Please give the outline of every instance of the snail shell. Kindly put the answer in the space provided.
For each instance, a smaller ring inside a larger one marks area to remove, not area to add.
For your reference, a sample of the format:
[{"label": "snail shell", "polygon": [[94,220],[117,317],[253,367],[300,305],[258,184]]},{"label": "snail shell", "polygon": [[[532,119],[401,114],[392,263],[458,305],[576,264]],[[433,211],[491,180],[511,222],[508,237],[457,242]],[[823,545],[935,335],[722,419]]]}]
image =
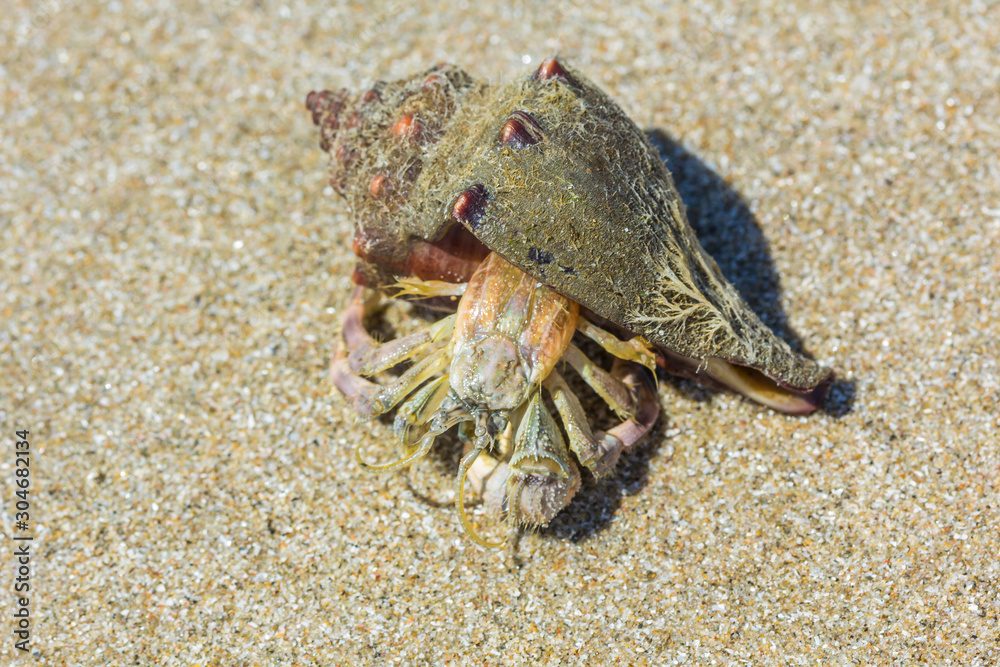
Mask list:
[{"label": "snail shell", "polygon": [[440,65],[408,79],[378,84],[360,94],[311,92],[306,102],[321,133],[321,146],[332,155],[332,186],[350,202],[358,226],[353,248],[359,259],[354,281],[377,288],[405,276],[464,282],[490,249],[526,273],[624,329],[639,334],[659,348],[669,369],[727,386],[771,407],[789,412],[809,412],[820,403],[833,373],[793,350],[760,321],[697,241],[669,172],[643,133],[603,91],[563,62],[550,57],[530,76],[495,88],[475,81],[454,66]]}]

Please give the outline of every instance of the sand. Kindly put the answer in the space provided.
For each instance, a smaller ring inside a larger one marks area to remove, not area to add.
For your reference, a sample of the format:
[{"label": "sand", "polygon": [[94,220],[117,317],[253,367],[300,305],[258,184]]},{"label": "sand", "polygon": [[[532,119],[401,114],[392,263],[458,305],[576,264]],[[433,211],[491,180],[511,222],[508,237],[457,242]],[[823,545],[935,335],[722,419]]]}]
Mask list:
[{"label": "sand", "polygon": [[[998,617],[1000,357],[1000,11],[994,2],[938,5],[778,2],[693,9],[685,3],[610,9],[599,3],[387,4],[220,2],[16,2],[0,17],[0,420],[4,445],[0,660],[50,665],[632,664],[644,665],[993,664],[1000,660]],[[599,83],[645,128],[656,131],[704,243],[757,311],[795,346],[836,370],[839,379],[821,413],[793,418],[680,379],[660,381],[663,414],[655,433],[605,481],[585,475],[582,492],[550,526],[490,552],[466,539],[451,506],[454,460],[447,446],[411,476],[365,474],[353,461],[353,449],[387,442],[388,424],[360,422],[328,383],[327,369],[350,288],[352,219],[326,184],[326,160],[302,101],[312,88],[360,87],[448,60],[493,81],[523,76],[555,52]],[[30,650],[14,648],[16,551],[31,534]],[[15,526],[15,434],[30,429],[30,522],[25,530]]]}]

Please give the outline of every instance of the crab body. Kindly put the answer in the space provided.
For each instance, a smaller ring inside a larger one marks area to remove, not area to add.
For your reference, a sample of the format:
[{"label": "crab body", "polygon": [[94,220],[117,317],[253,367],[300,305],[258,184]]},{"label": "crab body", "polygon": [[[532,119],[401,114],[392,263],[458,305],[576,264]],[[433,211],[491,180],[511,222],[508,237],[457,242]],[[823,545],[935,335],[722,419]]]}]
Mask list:
[{"label": "crab body", "polygon": [[[602,90],[557,59],[549,58],[530,76],[498,87],[475,81],[460,69],[445,65],[353,95],[348,90],[311,92],[306,103],[320,129],[321,145],[331,156],[331,185],[351,205],[356,221],[354,283],[371,288],[402,287],[401,293],[436,299],[463,294],[457,315],[420,335],[374,346],[361,324],[365,300],[359,290],[344,323],[345,352],[333,366],[336,383],[363,415],[380,414],[413,392],[396,414],[403,456],[391,469],[410,463],[446,425],[476,422],[476,431],[459,475],[518,521],[544,523],[570,496],[576,469],[571,459],[525,452],[564,451],[558,430],[537,398],[539,385],[551,392],[576,460],[600,473],[609,471],[619,452],[651,426],[641,365],[652,366],[644,344],[650,343],[661,366],[707,383],[726,386],[773,408],[792,413],[810,412],[822,400],[831,372],[790,349],[748,307],[695,237],[669,172],[642,132]],[[607,441],[590,432],[578,403],[556,371],[556,361],[566,360],[585,376],[596,368],[570,343],[574,330],[596,340],[617,359],[611,374],[616,391],[587,380],[624,420]],[[363,379],[400,361],[420,359],[389,387]],[[531,491],[558,488],[558,501]]]},{"label": "crab body", "polygon": [[[462,523],[476,541],[488,545],[469,525],[464,508],[466,477],[498,516],[506,514],[511,523],[545,524],[572,499],[581,482],[579,472],[568,452],[599,475],[610,471],[621,452],[643,437],[656,420],[659,404],[642,367],[653,368],[653,354],[640,340],[628,345],[579,317],[579,306],[491,253],[479,266],[465,286],[411,279],[400,286],[412,294],[428,297],[462,294],[457,312],[429,328],[385,344],[376,344],[364,329],[365,302],[363,288],[358,287],[344,322],[345,344],[332,365],[333,381],[362,415],[373,416],[399,406],[393,427],[402,456],[391,464],[373,465],[358,459],[363,466],[376,470],[394,470],[409,464],[427,452],[437,436],[458,423],[469,447],[458,474],[456,500]],[[565,359],[624,421],[608,433],[592,432],[579,401],[555,367]],[[578,330],[619,358],[611,374],[587,359],[571,340]],[[386,386],[363,379],[405,361],[415,362],[402,376]],[[550,394],[568,435],[569,449],[540,395],[543,385]]]}]

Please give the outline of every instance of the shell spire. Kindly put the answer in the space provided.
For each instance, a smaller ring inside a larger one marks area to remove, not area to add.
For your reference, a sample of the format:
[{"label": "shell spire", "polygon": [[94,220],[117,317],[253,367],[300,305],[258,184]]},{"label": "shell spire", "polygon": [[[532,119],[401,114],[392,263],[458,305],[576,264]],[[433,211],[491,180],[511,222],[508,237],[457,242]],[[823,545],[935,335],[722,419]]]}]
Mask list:
[{"label": "shell spire", "polygon": [[394,283],[398,277],[410,276],[460,282],[466,280],[489,251],[472,235],[450,220],[438,220],[431,211],[421,183],[428,158],[436,152],[436,144],[448,131],[453,115],[466,97],[485,87],[474,83],[461,69],[443,63],[407,79],[390,82],[377,81],[363,93],[313,91],[306,96],[306,105],[320,131],[320,147],[331,156],[330,184],[336,192],[346,198],[356,217],[356,235],[352,244],[358,260],[354,275],[355,283],[376,287]]},{"label": "shell spire", "polygon": [[342,89],[336,93],[329,90],[313,91],[307,95],[306,106],[312,114],[313,123],[321,128],[321,148],[325,151],[329,151],[335,139],[341,123],[340,116],[349,94],[348,89]]}]

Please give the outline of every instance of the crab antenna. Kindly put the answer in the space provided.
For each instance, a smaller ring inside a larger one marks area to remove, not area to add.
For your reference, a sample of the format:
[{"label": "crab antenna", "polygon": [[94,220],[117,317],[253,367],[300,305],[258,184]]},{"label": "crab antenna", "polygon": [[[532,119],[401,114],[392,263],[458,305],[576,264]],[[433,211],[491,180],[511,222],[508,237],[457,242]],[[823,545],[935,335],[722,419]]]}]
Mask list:
[{"label": "crab antenna", "polygon": [[465,483],[468,471],[481,453],[492,440],[492,438],[485,439],[481,437],[476,440],[476,446],[463,457],[458,474],[456,501],[456,508],[464,530],[476,543],[486,548],[500,548],[506,543],[506,538],[500,542],[492,543],[480,537],[471,524],[465,511],[464,497]]},{"label": "crab antenna", "polygon": [[438,433],[432,433],[421,440],[419,447],[415,449],[412,453],[396,461],[390,463],[379,465],[371,464],[363,460],[360,447],[355,449],[355,459],[359,466],[366,470],[374,472],[390,472],[401,469],[410,465],[417,459],[423,456],[429,451],[437,437]]},{"label": "crab antenna", "polygon": [[416,450],[396,461],[387,464],[379,465],[370,464],[364,461],[359,448],[355,448],[355,458],[360,467],[366,470],[376,472],[389,472],[401,469],[411,464],[417,459],[425,455],[431,448],[437,437],[458,423],[474,418],[462,409],[454,408],[448,409],[439,409],[428,419],[418,425],[430,424],[429,428]]}]

